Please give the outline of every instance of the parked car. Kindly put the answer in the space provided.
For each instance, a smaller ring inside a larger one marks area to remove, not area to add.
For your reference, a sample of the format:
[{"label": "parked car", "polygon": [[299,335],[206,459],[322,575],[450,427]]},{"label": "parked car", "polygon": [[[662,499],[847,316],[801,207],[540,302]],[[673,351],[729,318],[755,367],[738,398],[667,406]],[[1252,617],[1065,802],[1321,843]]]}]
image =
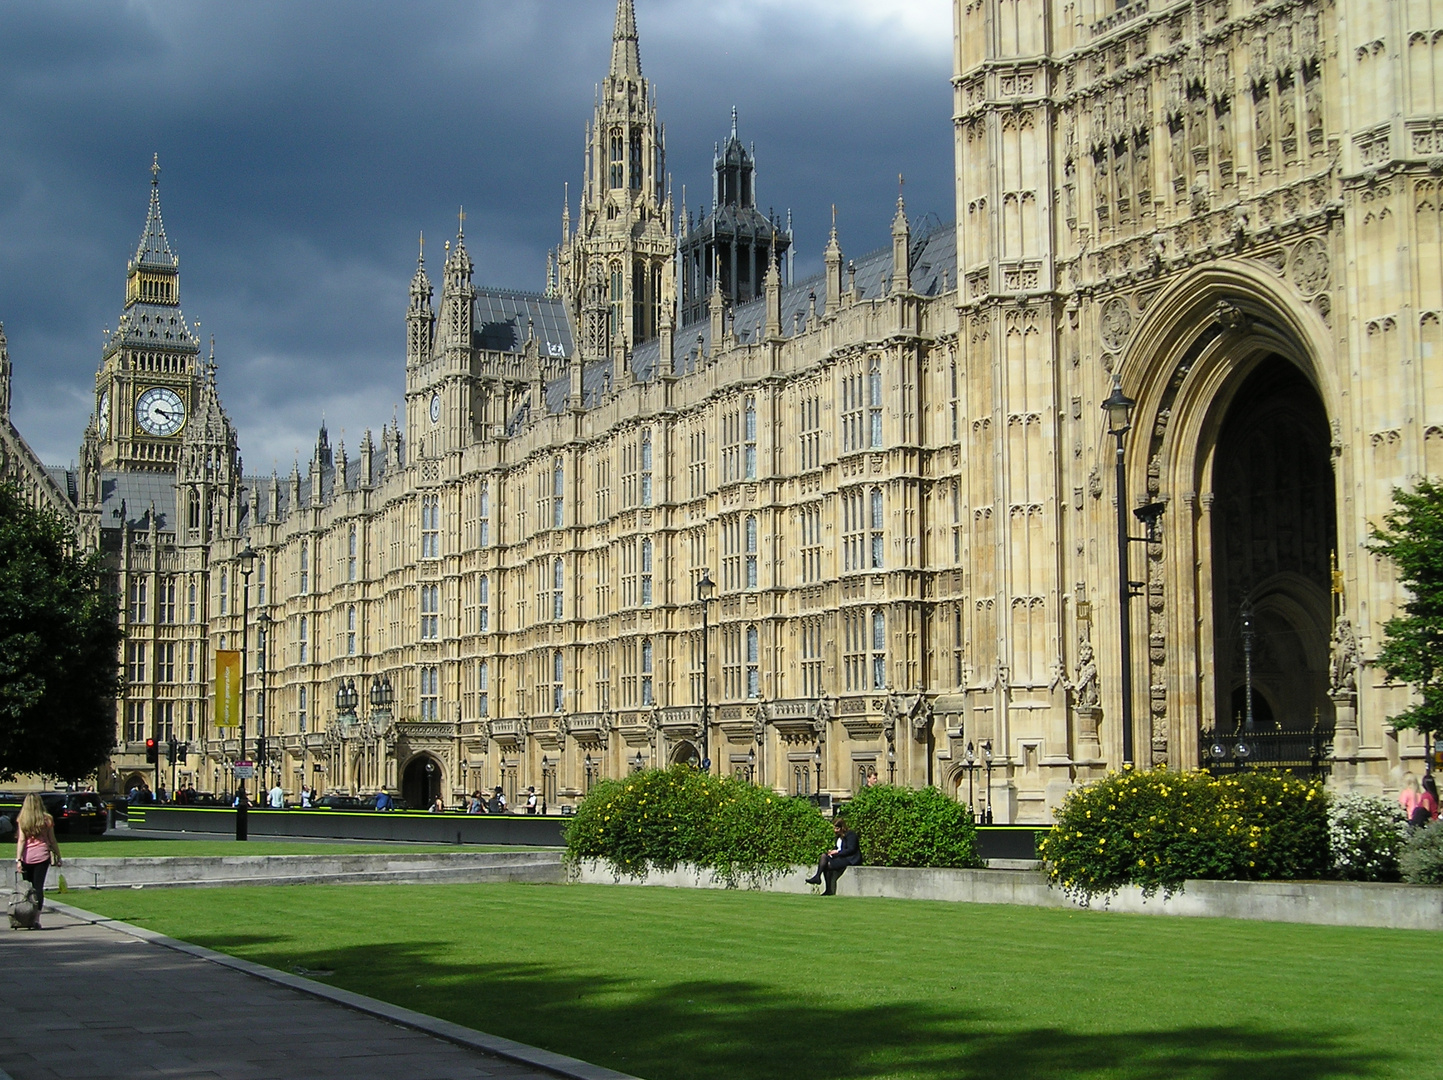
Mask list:
[{"label": "parked car", "polygon": [[369,805],[360,798],[348,795],[329,794],[322,797],[313,804],[314,808],[336,811],[360,811],[374,808],[374,804]]}]

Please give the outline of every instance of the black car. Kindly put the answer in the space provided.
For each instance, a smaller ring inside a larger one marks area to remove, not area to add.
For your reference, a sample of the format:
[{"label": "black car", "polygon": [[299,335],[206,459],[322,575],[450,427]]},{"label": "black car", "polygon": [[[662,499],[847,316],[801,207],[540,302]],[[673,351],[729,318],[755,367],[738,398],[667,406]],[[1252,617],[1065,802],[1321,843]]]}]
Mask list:
[{"label": "black car", "polygon": [[108,823],[107,807],[101,796],[94,792],[76,793],[50,792],[41,794],[46,810],[54,818],[56,832],[104,834]]},{"label": "black car", "polygon": [[366,801],[358,797],[346,795],[326,795],[313,803],[313,808],[337,811],[359,811],[372,809],[374,805],[367,805]]}]

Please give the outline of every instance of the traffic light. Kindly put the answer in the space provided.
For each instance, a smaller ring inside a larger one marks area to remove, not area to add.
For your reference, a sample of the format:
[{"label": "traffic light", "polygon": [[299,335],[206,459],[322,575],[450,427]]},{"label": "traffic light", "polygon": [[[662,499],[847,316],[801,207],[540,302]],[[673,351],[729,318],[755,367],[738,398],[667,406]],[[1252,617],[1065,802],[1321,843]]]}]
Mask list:
[{"label": "traffic light", "polygon": [[146,747],[146,759],[147,763],[154,764],[158,763],[158,741],[154,738],[147,738],[145,743]]},{"label": "traffic light", "polygon": [[177,760],[179,764],[183,765],[187,763],[188,749],[188,743],[182,742],[177,745]]},{"label": "traffic light", "polygon": [[169,764],[174,765],[177,763],[178,755],[178,741],[171,737],[167,744],[167,759]]}]

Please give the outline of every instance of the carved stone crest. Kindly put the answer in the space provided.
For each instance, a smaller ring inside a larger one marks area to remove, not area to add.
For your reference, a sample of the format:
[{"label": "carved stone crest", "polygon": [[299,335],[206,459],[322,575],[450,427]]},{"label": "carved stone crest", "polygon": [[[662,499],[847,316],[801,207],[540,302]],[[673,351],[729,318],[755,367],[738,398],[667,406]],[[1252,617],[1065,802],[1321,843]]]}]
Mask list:
[{"label": "carved stone crest", "polygon": [[1104,304],[1101,313],[1100,333],[1104,347],[1113,352],[1120,351],[1126,344],[1131,332],[1133,324],[1132,312],[1127,300],[1122,297],[1113,297]]},{"label": "carved stone crest", "polygon": [[1315,238],[1310,238],[1298,243],[1291,256],[1290,276],[1293,282],[1304,295],[1310,296],[1321,291],[1327,287],[1330,274],[1330,263],[1327,251],[1321,241]]}]

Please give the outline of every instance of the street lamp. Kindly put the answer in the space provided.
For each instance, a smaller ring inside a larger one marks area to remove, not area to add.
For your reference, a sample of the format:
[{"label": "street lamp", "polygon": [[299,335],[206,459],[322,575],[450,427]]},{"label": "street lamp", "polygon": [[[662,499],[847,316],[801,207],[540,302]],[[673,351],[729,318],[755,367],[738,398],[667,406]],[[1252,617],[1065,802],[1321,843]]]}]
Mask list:
[{"label": "street lamp", "polygon": [[820,805],[822,762],[822,753],[820,741],[814,751],[814,759],[816,774],[816,781],[815,792],[818,798],[818,805]]},{"label": "street lamp", "polygon": [[[241,669],[239,761],[246,761],[246,700],[248,696],[248,665],[249,581],[258,554],[248,545],[238,554],[237,559],[243,578],[243,604]],[[244,778],[239,778],[237,793],[236,841],[248,840],[247,796]]]},{"label": "street lamp", "polygon": [[1130,540],[1127,511],[1124,439],[1131,426],[1132,413],[1136,403],[1124,394],[1119,376],[1114,376],[1112,393],[1101,405],[1107,416],[1108,431],[1116,440],[1115,470],[1117,506],[1116,510],[1119,577],[1119,617],[1121,674],[1120,678],[1123,764],[1125,768],[1133,763],[1134,748],[1131,655],[1131,634],[1130,601],[1134,593],[1130,573]]},{"label": "street lamp", "polygon": [[589,752],[585,755],[584,764],[584,769],[585,785],[584,794],[589,794],[593,786],[594,766],[594,761]]},{"label": "street lamp", "polygon": [[644,770],[645,762],[639,748],[634,758],[630,760],[631,767],[634,773],[639,773]]},{"label": "street lamp", "polygon": [[748,782],[756,784],[756,768],[757,756],[755,747],[754,746],[749,749],[748,756]]},{"label": "street lamp", "polygon": [[1253,611],[1250,596],[1246,596],[1240,606],[1241,634],[1245,665],[1245,731],[1250,734],[1254,731],[1253,689],[1252,673],[1253,669],[1253,652],[1255,644],[1255,631],[1253,621]]},{"label": "street lamp", "polygon": [[888,783],[891,785],[895,783],[896,754],[894,746],[889,746],[887,753],[887,759],[889,775]]},{"label": "street lamp", "polygon": [[261,687],[257,700],[257,756],[261,764],[262,770],[260,787],[264,790],[266,774],[268,770],[268,756],[266,742],[266,725],[268,717],[268,650],[273,622],[267,611],[263,609],[257,617],[258,631],[258,659],[261,676]]},{"label": "street lamp", "polygon": [[977,763],[973,743],[968,741],[965,752],[965,767],[968,775],[969,791],[969,812],[976,823],[978,817],[975,806],[974,780]]},{"label": "street lamp", "polygon": [[993,813],[991,805],[991,774],[993,758],[993,754],[990,740],[984,740],[981,745],[986,769],[986,807],[984,815],[984,824],[991,825],[993,821]]},{"label": "street lamp", "polygon": [[709,772],[709,753],[708,749],[709,737],[709,602],[716,587],[709,574],[709,570],[705,570],[701,579],[695,586],[696,597],[702,604],[703,628],[703,641],[702,656],[703,660],[701,764]]}]

